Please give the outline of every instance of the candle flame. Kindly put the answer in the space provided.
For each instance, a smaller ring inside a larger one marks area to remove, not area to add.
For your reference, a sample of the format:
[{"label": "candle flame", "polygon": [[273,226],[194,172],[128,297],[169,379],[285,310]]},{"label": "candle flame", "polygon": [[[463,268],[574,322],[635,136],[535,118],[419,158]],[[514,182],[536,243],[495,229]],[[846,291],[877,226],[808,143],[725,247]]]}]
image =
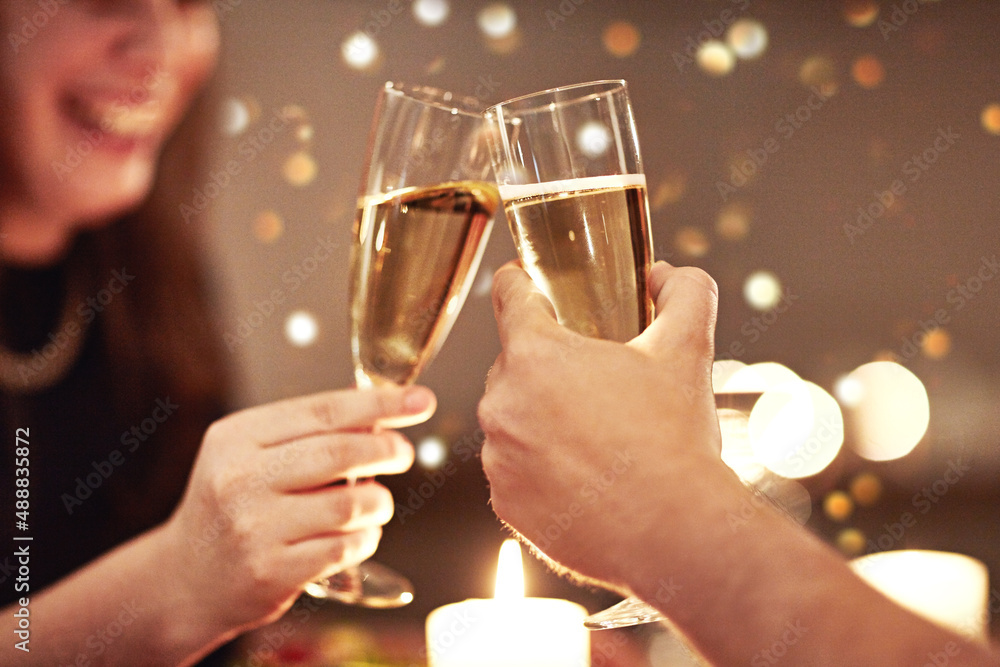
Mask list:
[{"label": "candle flame", "polygon": [[518,542],[513,539],[507,539],[501,546],[498,561],[495,594],[495,599],[518,599],[524,597],[524,577],[521,550]]}]

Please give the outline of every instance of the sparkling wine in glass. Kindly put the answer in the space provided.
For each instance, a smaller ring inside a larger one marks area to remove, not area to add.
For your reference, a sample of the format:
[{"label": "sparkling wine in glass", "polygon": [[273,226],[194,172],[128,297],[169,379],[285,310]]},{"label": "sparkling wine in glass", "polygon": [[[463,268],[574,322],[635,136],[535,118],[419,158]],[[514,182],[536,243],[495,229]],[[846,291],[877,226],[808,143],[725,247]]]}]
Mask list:
[{"label": "sparkling wine in glass", "polygon": [[[552,303],[560,323],[586,336],[625,342],[640,334],[652,321],[653,305],[646,281],[653,260],[646,187],[632,109],[624,80],[590,82],[549,90],[504,102],[483,113],[489,126],[492,160],[507,218],[523,267]],[[660,614],[638,599],[630,599],[588,620],[588,627],[612,627],[639,623],[637,614]],[[602,625],[610,620],[615,626]]]},{"label": "sparkling wine in glass", "polygon": [[[431,88],[387,83],[379,94],[369,142],[368,162],[361,184],[351,252],[351,343],[357,386],[364,388],[390,383],[400,385],[411,384],[440,349],[469,292],[488,239],[500,197],[491,175],[482,114],[477,102]],[[371,561],[307,586],[309,594],[372,607],[397,607],[413,599],[413,587],[405,577]],[[379,427],[393,427],[391,420],[384,420]]]}]

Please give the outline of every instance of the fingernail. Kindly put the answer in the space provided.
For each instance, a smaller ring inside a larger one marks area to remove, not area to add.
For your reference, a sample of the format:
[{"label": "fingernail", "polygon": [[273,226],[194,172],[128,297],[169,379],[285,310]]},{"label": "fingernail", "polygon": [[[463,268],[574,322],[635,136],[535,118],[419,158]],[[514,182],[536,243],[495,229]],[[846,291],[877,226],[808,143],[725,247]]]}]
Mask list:
[{"label": "fingernail", "polygon": [[403,407],[409,413],[419,413],[424,411],[430,406],[431,400],[431,391],[423,387],[409,387],[406,392],[403,399]]}]

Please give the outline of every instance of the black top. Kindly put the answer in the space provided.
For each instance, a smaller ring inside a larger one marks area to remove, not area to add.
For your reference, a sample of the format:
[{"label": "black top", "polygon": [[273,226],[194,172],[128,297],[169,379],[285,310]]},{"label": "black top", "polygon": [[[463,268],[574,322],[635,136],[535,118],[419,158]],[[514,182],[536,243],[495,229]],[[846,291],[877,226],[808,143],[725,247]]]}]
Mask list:
[{"label": "black top", "polygon": [[[0,593],[0,606],[34,594],[119,544],[166,519],[182,494],[186,479],[175,479],[155,502],[144,496],[148,481],[157,473],[156,456],[168,453],[175,432],[168,413],[185,409],[162,388],[144,386],[141,373],[112,374],[102,333],[107,321],[98,313],[85,333],[80,357],[64,378],[52,387],[34,394],[17,396],[0,390]],[[65,296],[65,270],[61,267],[34,270],[5,270],[0,278],[0,339],[8,350],[32,353],[53,344],[50,334],[60,341],[60,314]],[[15,464],[18,429],[28,430],[29,506],[25,530],[18,527]],[[15,549],[26,542],[14,542],[13,536],[31,536],[29,581],[17,582]]]}]

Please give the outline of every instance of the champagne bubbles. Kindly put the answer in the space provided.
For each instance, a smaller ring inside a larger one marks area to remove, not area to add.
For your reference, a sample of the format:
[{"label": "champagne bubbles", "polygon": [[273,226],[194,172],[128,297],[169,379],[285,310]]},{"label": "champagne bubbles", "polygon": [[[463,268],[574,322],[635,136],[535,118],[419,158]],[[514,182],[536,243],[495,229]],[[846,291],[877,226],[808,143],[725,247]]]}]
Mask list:
[{"label": "champagne bubbles", "polygon": [[364,70],[374,65],[379,55],[379,49],[374,39],[362,31],[356,31],[346,38],[341,47],[341,54],[346,64],[353,69]]},{"label": "champagne bubbles", "polygon": [[443,24],[448,17],[450,12],[450,7],[447,0],[415,0],[412,5],[412,9],[414,16],[418,22],[427,27],[434,27]]},{"label": "champagne bubbles", "polygon": [[590,158],[595,158],[605,154],[612,144],[612,138],[611,133],[605,124],[599,121],[591,121],[582,125],[577,132],[576,141],[578,149],[586,156]]},{"label": "champagne bubbles", "polygon": [[814,383],[799,380],[782,383],[764,392],[751,412],[748,424],[750,444],[756,459],[773,472],[784,477],[795,479],[814,475],[822,471],[837,457],[844,440],[844,424],[839,405],[828,393]]},{"label": "champagne bubbles", "polygon": [[447,461],[448,450],[447,445],[441,437],[432,435],[424,438],[419,441],[416,446],[416,459],[418,464],[423,468],[433,470],[440,468]]},{"label": "champagne bubbles", "polygon": [[734,54],[726,44],[717,40],[707,40],[699,47],[696,54],[696,60],[700,68],[709,75],[719,77],[726,75],[732,71],[736,62]]},{"label": "champagne bubbles", "polygon": [[726,42],[734,54],[741,59],[755,59],[761,56],[766,49],[768,42],[768,34],[765,27],[758,21],[751,19],[738,19],[728,30],[726,36]]},{"label": "champagne bubbles", "polygon": [[291,344],[297,347],[306,347],[312,345],[318,336],[319,328],[318,324],[314,316],[310,313],[301,310],[290,313],[285,321],[284,331],[287,339]]},{"label": "champagne bubbles", "polygon": [[911,452],[923,437],[929,424],[929,400],[923,383],[909,370],[895,362],[878,361],[863,365],[851,372],[838,386],[845,382],[850,383],[850,401],[844,404],[848,407],[852,426],[852,446],[859,455],[869,460],[882,461],[897,459]]},{"label": "champagne bubbles", "polygon": [[780,301],[782,294],[782,286],[776,275],[771,272],[762,270],[753,273],[744,281],[743,292],[744,298],[749,305],[759,311],[766,311],[775,307]]},{"label": "champagne bubbles", "polygon": [[495,3],[487,6],[480,11],[477,18],[477,23],[484,34],[491,39],[498,40],[510,37],[514,32],[517,26],[517,19],[516,14],[510,6],[504,3]]}]

